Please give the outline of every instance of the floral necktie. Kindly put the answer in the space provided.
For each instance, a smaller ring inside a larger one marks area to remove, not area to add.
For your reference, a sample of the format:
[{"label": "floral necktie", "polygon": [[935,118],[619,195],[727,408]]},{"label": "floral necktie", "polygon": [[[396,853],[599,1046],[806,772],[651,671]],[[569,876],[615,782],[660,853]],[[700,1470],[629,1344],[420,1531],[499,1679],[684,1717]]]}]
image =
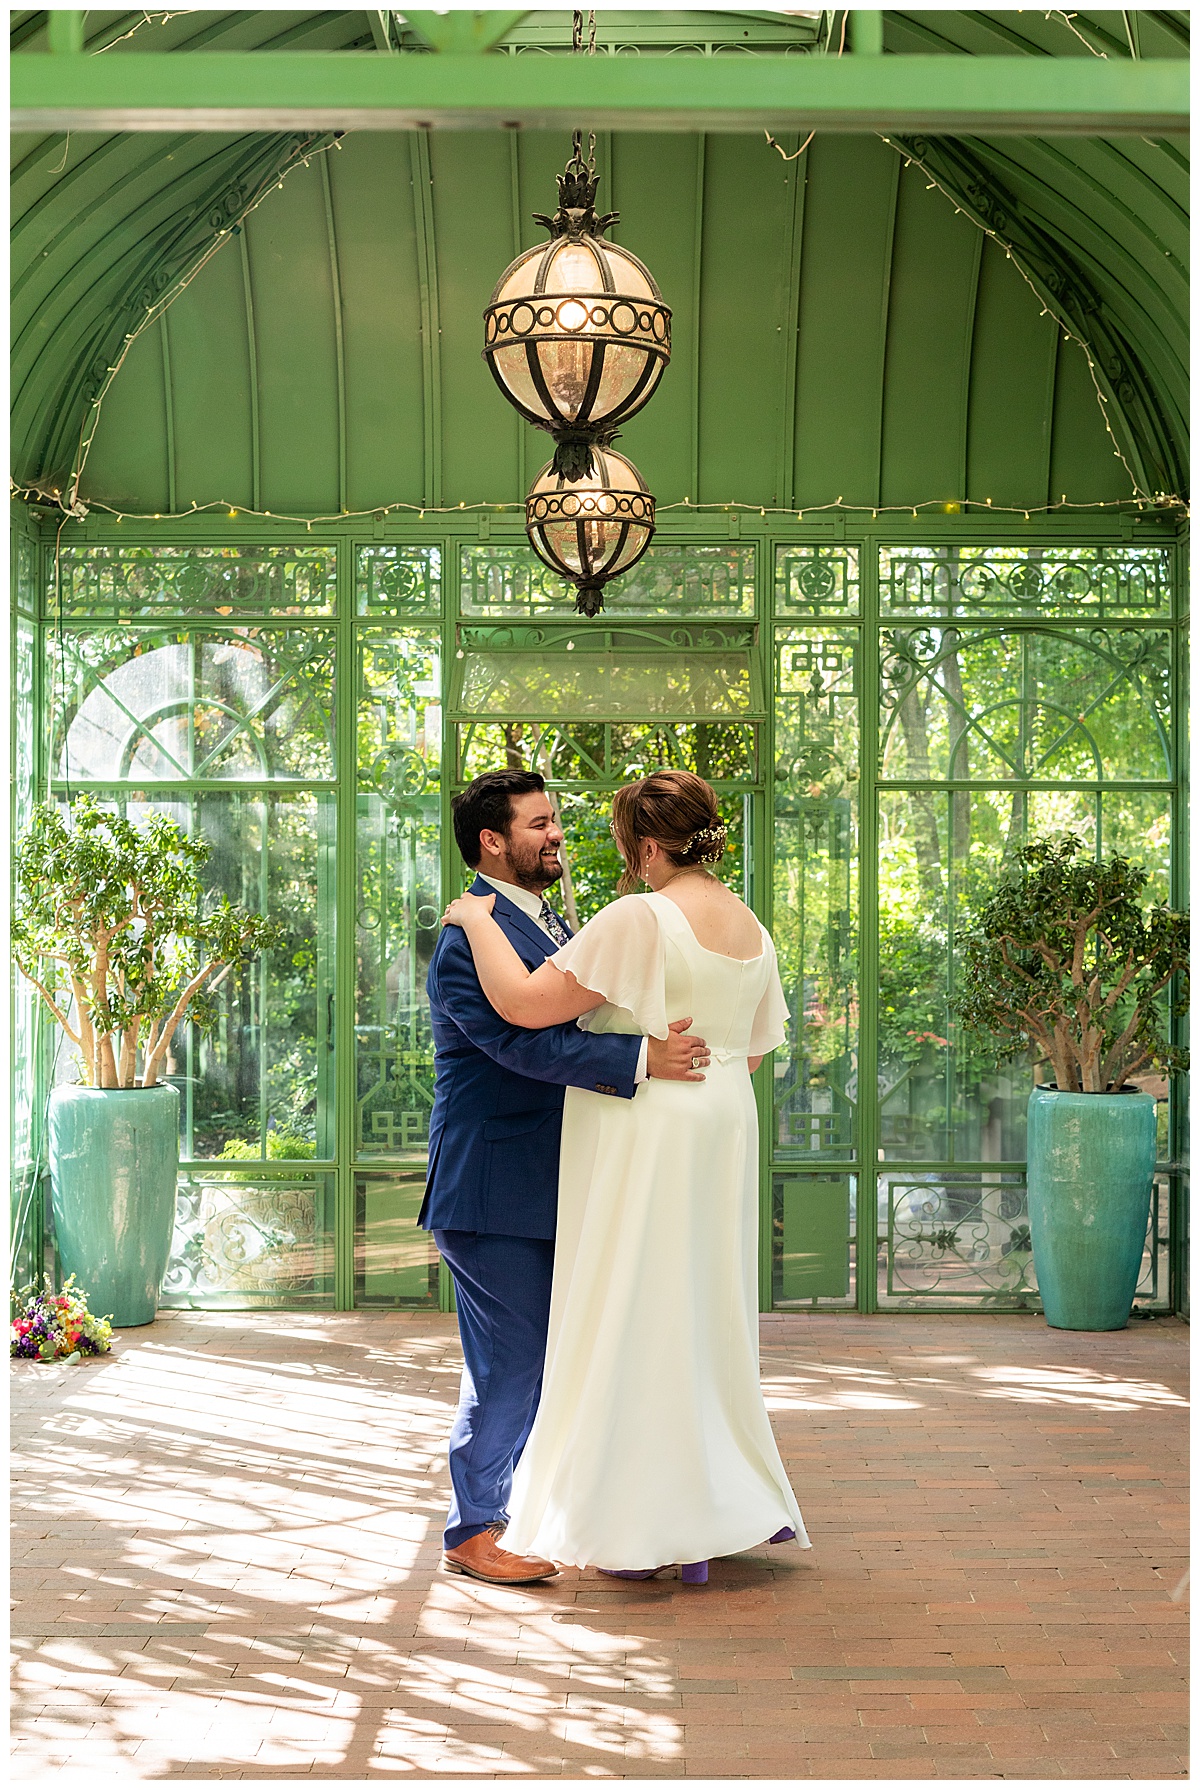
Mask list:
[{"label": "floral necktie", "polygon": [[559,917],[550,906],[547,900],[543,896],[539,918],[543,926],[557,945],[562,946],[569,942],[571,936]]}]

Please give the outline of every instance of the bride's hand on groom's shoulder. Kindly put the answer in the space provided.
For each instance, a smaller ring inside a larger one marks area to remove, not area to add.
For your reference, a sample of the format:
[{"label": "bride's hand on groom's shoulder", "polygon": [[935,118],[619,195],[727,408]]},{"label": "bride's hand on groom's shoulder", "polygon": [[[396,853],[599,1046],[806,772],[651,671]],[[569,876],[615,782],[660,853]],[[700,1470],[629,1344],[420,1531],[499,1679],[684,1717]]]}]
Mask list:
[{"label": "bride's hand on groom's shoulder", "polygon": [[479,896],[464,894],[449,903],[442,917],[441,924],[458,926],[466,929],[473,918],[478,918],[491,915],[496,898],[494,894]]}]

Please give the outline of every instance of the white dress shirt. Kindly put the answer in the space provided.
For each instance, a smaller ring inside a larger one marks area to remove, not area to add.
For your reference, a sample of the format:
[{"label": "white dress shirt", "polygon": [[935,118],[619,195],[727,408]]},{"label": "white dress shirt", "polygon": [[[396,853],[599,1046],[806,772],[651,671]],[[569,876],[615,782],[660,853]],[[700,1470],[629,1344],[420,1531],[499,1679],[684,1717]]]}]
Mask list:
[{"label": "white dress shirt", "polygon": [[[494,889],[508,898],[549,937],[554,938],[541,920],[541,910],[544,897],[520,885],[495,879],[480,870],[476,873]],[[643,1037],[639,1053],[634,1080],[637,1085],[648,1079],[648,1039]]]}]

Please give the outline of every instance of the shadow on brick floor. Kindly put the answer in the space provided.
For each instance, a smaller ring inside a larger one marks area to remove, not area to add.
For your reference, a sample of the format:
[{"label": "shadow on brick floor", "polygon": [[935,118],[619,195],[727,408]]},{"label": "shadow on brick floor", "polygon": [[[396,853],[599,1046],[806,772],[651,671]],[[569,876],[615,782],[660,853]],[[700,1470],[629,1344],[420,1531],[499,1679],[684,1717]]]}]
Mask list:
[{"label": "shadow on brick floor", "polygon": [[439,1572],[445,1438],[460,1369],[453,1319],[427,1314],[172,1313],[119,1337],[112,1358],[68,1368],[14,1364],[17,1713],[13,1757],[18,1781],[464,1778],[1169,1778],[1186,1776],[1185,1568],[1188,1328],[1171,1320],[1104,1335],[1055,1332],[1031,1317],[788,1315],[762,1319],[763,1387],[815,1547],[762,1548],[714,1564],[707,1589],[671,1579],[625,1586],[570,1569],[549,1586],[502,1591]]}]

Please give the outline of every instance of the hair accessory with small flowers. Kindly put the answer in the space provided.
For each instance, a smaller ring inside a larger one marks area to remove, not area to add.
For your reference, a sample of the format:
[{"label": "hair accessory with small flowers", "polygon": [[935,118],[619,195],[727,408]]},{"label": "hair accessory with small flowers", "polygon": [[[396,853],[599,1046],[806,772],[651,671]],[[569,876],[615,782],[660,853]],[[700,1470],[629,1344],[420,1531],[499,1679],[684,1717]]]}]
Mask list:
[{"label": "hair accessory with small flowers", "polygon": [[708,849],[697,853],[700,863],[717,863],[723,854],[727,831],[725,825],[719,821],[716,826],[704,828],[696,831],[690,836],[684,849],[685,855],[691,855],[701,841],[709,840],[713,843]]}]

